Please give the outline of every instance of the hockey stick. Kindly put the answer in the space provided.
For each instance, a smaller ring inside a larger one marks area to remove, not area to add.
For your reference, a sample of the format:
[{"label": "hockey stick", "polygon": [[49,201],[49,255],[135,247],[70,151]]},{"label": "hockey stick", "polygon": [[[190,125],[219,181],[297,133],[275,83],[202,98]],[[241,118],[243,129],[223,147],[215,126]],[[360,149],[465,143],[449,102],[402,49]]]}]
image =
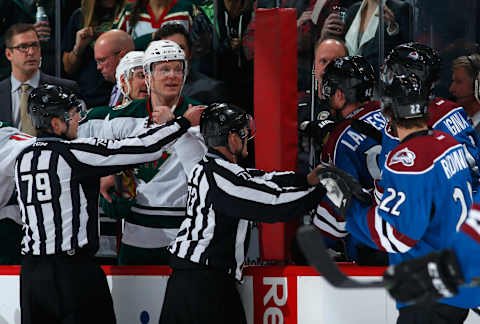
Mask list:
[{"label": "hockey stick", "polygon": [[381,288],[385,286],[383,280],[369,281],[357,281],[346,276],[337,266],[328,253],[324,243],[322,234],[312,225],[303,225],[297,232],[296,236],[298,243],[308,262],[333,286],[339,288]]}]

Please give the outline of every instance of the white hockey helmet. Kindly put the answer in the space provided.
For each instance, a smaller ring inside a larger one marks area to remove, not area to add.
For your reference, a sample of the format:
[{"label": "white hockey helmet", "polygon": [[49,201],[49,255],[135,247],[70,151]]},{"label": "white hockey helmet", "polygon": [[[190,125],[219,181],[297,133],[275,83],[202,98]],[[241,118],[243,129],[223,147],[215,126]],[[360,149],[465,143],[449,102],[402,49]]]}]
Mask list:
[{"label": "white hockey helmet", "polygon": [[[130,92],[130,86],[128,82],[130,78],[130,73],[131,69],[138,67],[143,67],[144,53],[143,51],[131,51],[126,54],[120,61],[116,69],[116,80],[117,86],[125,97],[128,97]],[[121,82],[121,75],[124,75],[124,77],[127,82],[127,87],[126,94],[123,88]]]},{"label": "white hockey helmet", "polygon": [[184,64],[184,72],[187,72],[186,65],[186,60],[184,52],[178,44],[172,41],[168,40],[161,40],[157,41],[152,41],[149,45],[145,51],[144,59],[143,64],[145,74],[151,75],[152,64],[157,62],[176,61],[182,61]]}]

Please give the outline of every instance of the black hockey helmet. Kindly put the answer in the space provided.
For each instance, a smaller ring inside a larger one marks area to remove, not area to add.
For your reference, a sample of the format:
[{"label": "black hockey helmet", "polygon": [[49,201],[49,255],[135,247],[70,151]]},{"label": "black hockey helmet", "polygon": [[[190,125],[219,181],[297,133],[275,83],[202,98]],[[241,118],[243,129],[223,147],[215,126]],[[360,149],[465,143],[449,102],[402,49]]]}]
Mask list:
[{"label": "black hockey helmet", "polygon": [[68,89],[58,85],[46,84],[41,84],[30,93],[28,101],[28,112],[31,117],[33,125],[38,129],[49,128],[50,126],[50,121],[52,117],[58,117],[63,119],[68,123],[70,119],[70,115],[69,113],[72,108],[76,108],[82,115],[85,110],[86,106],[84,101],[76,94],[75,94]]},{"label": "black hockey helmet", "polygon": [[334,59],[326,66],[322,79],[322,94],[326,100],[334,95],[336,90],[339,89],[343,92],[348,103],[369,101],[373,93],[375,82],[375,77],[373,68],[369,62],[364,58],[360,56],[347,56]]},{"label": "black hockey helmet", "polygon": [[440,56],[437,51],[425,45],[414,42],[401,44],[392,49],[387,56],[381,71],[381,77],[382,82],[388,85],[393,79],[394,75],[406,75],[413,73],[419,77],[424,87],[432,88],[434,83],[440,78]]},{"label": "black hockey helmet", "polygon": [[234,105],[226,103],[215,103],[208,106],[202,113],[200,120],[200,131],[208,147],[215,146],[226,146],[229,133],[237,133],[242,138],[253,138],[255,135],[255,128],[253,118],[242,109]]},{"label": "black hockey helmet", "polygon": [[391,83],[385,87],[385,92],[382,100],[385,107],[386,107],[391,111],[393,119],[409,119],[422,117],[427,113],[428,107],[428,93],[425,92],[422,87],[420,78],[413,74],[406,75],[402,75],[394,76]]}]

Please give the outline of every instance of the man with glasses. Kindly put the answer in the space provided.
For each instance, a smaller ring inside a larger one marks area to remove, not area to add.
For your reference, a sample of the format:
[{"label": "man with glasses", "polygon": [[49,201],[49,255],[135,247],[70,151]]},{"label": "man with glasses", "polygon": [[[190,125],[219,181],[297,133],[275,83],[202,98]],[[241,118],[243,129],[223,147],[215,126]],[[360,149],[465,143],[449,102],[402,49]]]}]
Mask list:
[{"label": "man with glasses", "polygon": [[94,55],[97,65],[97,69],[100,70],[105,80],[115,84],[112,89],[109,104],[110,107],[114,107],[122,101],[121,91],[115,83],[116,82],[115,75],[116,69],[123,56],[129,52],[134,50],[134,44],[132,39],[129,34],[121,30],[114,29],[104,33],[96,40],[94,50]]},{"label": "man with glasses", "polygon": [[7,78],[0,82],[0,101],[4,105],[0,112],[0,120],[10,123],[24,132],[31,135],[35,135],[35,130],[27,113],[26,108],[28,95],[33,88],[37,88],[41,84],[46,83],[60,85],[68,88],[75,92],[79,92],[77,84],[75,82],[50,76],[43,73],[39,70],[41,63],[41,50],[38,36],[33,25],[29,24],[14,24],[5,32],[5,38],[6,48],[5,55],[10,62],[12,71],[10,78]]}]

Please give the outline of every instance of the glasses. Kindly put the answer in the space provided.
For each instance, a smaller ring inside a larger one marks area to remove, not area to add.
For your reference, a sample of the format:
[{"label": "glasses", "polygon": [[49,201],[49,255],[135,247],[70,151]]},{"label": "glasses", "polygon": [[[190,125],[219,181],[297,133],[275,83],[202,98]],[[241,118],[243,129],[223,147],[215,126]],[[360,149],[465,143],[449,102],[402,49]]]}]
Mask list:
[{"label": "glasses", "polygon": [[38,42],[34,42],[30,43],[22,44],[16,46],[10,47],[7,48],[14,50],[15,49],[23,53],[27,53],[29,49],[36,50],[40,49],[40,43]]},{"label": "glasses", "polygon": [[183,67],[178,66],[176,67],[172,68],[174,69],[167,67],[161,67],[154,70],[154,72],[159,74],[161,76],[166,76],[172,73],[176,76],[179,76],[183,74]]},{"label": "glasses", "polygon": [[101,66],[110,58],[116,56],[121,52],[119,51],[117,51],[112,54],[103,58],[97,59],[95,60],[97,65],[100,66]]}]

